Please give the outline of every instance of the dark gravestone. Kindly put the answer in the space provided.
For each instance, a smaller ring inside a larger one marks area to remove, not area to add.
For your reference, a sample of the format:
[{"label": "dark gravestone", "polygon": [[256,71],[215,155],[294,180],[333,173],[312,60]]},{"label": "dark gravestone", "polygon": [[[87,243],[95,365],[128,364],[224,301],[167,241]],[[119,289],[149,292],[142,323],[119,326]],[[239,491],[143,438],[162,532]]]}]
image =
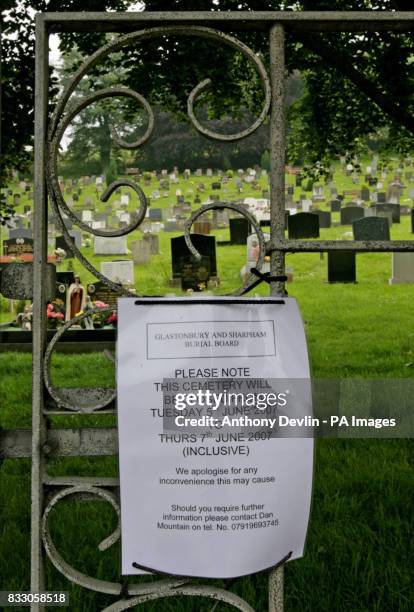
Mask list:
[{"label": "dark gravestone", "polygon": [[151,221],[158,222],[162,221],[162,209],[160,208],[150,208],[149,211],[149,218]]},{"label": "dark gravestone", "polygon": [[370,192],[368,188],[362,188],[361,191],[361,199],[364,201],[369,201],[370,197]]},{"label": "dark gravestone", "polygon": [[87,284],[87,291],[92,301],[93,302],[97,301],[101,301],[109,305],[110,308],[117,309],[117,299],[119,296],[119,294],[110,289],[106,284],[101,281],[99,281],[92,284]]},{"label": "dark gravestone", "polygon": [[349,251],[330,251],[328,254],[328,282],[331,283],[339,282],[344,283],[356,283],[356,261],[355,252]]},{"label": "dark gravestone", "polygon": [[250,224],[248,220],[244,218],[235,218],[229,220],[230,232],[230,244],[237,245],[246,245],[248,235],[252,232],[251,231]]},{"label": "dark gravestone", "polygon": [[18,257],[24,255],[33,254],[34,250],[34,242],[32,238],[27,238],[20,237],[8,239],[3,241],[3,254],[6,256],[11,256]]},{"label": "dark gravestone", "polygon": [[331,213],[327,211],[319,210],[318,210],[311,213],[317,215],[319,219],[319,229],[323,228],[323,229],[332,227],[331,226]]},{"label": "dark gravestone", "polygon": [[341,201],[337,199],[331,201],[331,212],[340,212],[341,210]]},{"label": "dark gravestone", "polygon": [[[191,234],[192,243],[200,254],[201,255],[210,258],[210,273],[213,277],[217,276],[216,251],[215,236],[196,234]],[[172,270],[173,278],[177,279],[181,278],[182,269],[181,268],[181,262],[183,258],[191,257],[192,255],[186,244],[184,236],[179,236],[171,239]]]},{"label": "dark gravestone", "polygon": [[55,298],[60,298],[66,305],[66,295],[68,287],[73,283],[75,279],[75,275],[73,271],[63,271],[59,272],[56,272],[56,289]]},{"label": "dark gravestone", "polygon": [[209,277],[210,279],[210,258],[202,255],[201,260],[197,260],[194,256],[188,256],[186,257],[182,257],[180,261],[181,275],[181,286],[182,290],[186,290],[201,291],[207,288]]},{"label": "dark gravestone", "polygon": [[386,203],[382,203],[380,204],[376,204],[375,209],[376,213],[389,213],[389,211],[392,215],[392,222],[395,223],[400,223],[400,205],[398,204]]},{"label": "dark gravestone", "polygon": [[377,197],[377,202],[380,203],[385,203],[386,201],[386,193],[384,192],[378,192]]},{"label": "dark gravestone", "polygon": [[304,212],[288,216],[288,235],[289,239],[314,238],[319,238],[319,218],[317,214]]},{"label": "dark gravestone", "polygon": [[341,209],[341,225],[351,225],[356,220],[364,217],[364,208],[355,206],[350,206]]},{"label": "dark gravestone", "polygon": [[221,188],[221,183],[217,182],[213,182],[211,186],[213,190],[220,190]]},{"label": "dark gravestone", "polygon": [[353,222],[353,227],[354,239],[363,241],[368,240],[390,240],[390,233],[388,221],[386,218],[374,217],[369,217],[360,219]]}]

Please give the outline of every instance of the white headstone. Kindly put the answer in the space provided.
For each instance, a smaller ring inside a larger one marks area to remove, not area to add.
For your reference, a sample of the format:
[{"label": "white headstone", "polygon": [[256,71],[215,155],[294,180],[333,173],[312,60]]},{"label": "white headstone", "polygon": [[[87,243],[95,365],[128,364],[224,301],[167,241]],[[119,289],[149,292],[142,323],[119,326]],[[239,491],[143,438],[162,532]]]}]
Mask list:
[{"label": "white headstone", "polygon": [[135,285],[134,270],[134,264],[132,260],[119,260],[121,261],[101,262],[100,268],[101,273],[115,283],[119,283],[123,285]]},{"label": "white headstone", "polygon": [[151,242],[144,240],[140,240],[133,242],[131,246],[132,250],[132,255],[134,263],[139,265],[147,263],[150,261],[151,251]]},{"label": "white headstone", "polygon": [[94,255],[125,255],[129,253],[127,246],[127,236],[113,237],[108,237],[94,236]]},{"label": "white headstone", "polygon": [[406,253],[396,252],[392,254],[392,278],[388,279],[390,284],[410,284],[414,283],[414,253]]}]

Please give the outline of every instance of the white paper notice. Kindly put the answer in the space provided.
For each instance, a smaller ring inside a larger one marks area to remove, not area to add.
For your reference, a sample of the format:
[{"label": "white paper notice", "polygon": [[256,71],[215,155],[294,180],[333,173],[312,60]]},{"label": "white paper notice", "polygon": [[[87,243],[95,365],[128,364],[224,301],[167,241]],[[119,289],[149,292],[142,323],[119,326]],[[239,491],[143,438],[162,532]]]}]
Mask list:
[{"label": "white paper notice", "polygon": [[[178,383],[186,392],[218,388],[235,391],[238,384],[270,379],[301,379],[309,386],[310,373],[303,323],[295,300],[291,298],[239,299],[230,298],[188,299],[147,299],[123,298],[118,301],[118,330],[117,367],[122,549],[122,574],[140,574],[135,565],[170,574],[216,578],[227,578],[250,574],[272,567],[291,553],[291,559],[303,556],[311,501],[313,466],[313,439],[309,437],[282,438],[261,431],[258,427],[224,427],[216,423],[208,433],[194,425],[202,416],[220,413],[189,402],[183,410],[169,400]],[[243,413],[237,406],[222,410],[219,415],[267,417],[267,410],[258,410],[257,405]],[[295,416],[309,415],[312,406],[309,389],[295,407]],[[290,417],[289,390],[284,387],[275,410]],[[171,427],[178,413],[180,424]]]}]

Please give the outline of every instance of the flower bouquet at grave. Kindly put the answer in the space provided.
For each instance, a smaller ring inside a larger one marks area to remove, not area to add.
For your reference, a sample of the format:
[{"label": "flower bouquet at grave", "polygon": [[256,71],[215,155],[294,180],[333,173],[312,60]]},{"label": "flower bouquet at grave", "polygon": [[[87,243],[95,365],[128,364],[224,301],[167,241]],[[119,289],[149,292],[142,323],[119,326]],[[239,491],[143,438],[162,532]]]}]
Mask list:
[{"label": "flower bouquet at grave", "polygon": [[57,298],[51,302],[47,304],[47,324],[48,328],[55,329],[61,326],[65,318],[64,303],[61,299]]},{"label": "flower bouquet at grave", "polygon": [[117,327],[117,313],[114,309],[109,315],[106,322],[106,325],[110,325],[114,327]]},{"label": "flower bouquet at grave", "polygon": [[[93,313],[92,317],[92,321],[95,328],[101,328],[108,323],[107,321],[111,313],[110,313],[105,309],[109,309],[109,305],[102,301],[98,300],[93,302],[93,308],[99,310]],[[99,312],[100,309],[103,312]]]}]

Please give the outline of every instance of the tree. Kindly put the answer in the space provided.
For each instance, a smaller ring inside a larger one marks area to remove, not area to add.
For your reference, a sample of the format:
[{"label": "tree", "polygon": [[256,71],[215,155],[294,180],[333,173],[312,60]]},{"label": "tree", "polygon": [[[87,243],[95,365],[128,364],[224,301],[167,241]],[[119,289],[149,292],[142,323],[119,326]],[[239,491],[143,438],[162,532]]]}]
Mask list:
[{"label": "tree", "polygon": [[[34,59],[35,55],[34,40],[34,16],[36,12],[124,10],[130,5],[130,1],[123,0],[44,0],[1,0],[1,78],[2,84],[1,97],[1,148],[0,187],[5,185],[12,167],[25,172],[32,160],[34,123]],[[0,220],[9,214],[0,201]],[[56,94],[56,88],[50,94]]]}]

